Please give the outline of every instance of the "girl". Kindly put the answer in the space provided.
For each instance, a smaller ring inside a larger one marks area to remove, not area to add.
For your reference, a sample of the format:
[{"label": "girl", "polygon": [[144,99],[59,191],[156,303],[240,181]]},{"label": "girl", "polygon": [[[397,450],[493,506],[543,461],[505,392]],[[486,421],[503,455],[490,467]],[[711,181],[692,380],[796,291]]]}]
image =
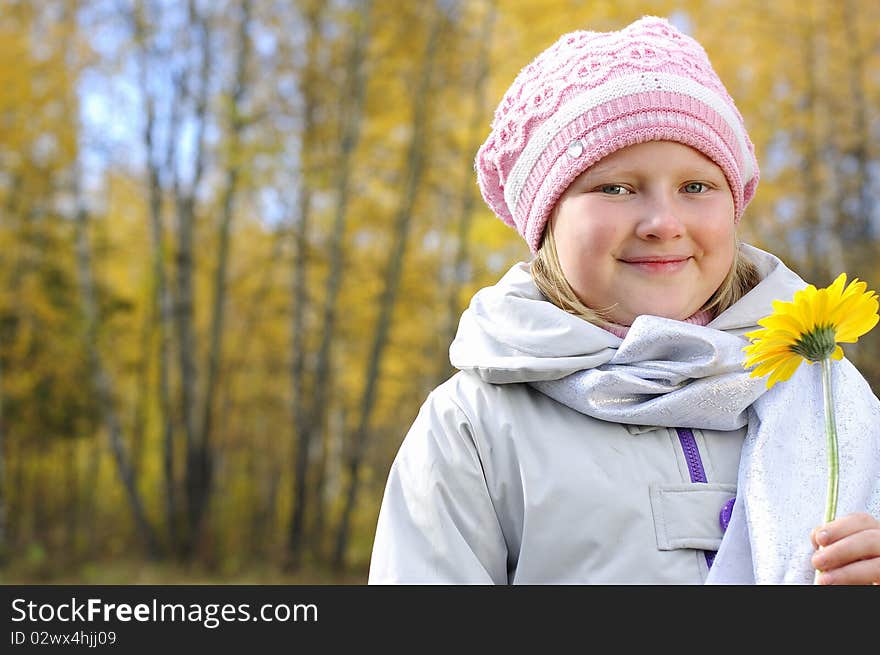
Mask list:
[{"label": "girl", "polygon": [[392,464],[378,521],[369,577],[369,583],[810,583],[817,568],[823,584],[867,584],[880,580],[880,403],[846,359],[836,366],[835,389],[846,389],[847,407],[840,407],[840,448],[850,466],[841,473],[839,519],[819,527],[826,485],[822,399],[815,368],[803,366],[791,380],[770,390],[742,369],[744,335],[772,310],[773,299],[787,300],[806,284],[773,255],[737,241],[736,226],[755,191],[760,170],[739,112],[698,43],[661,18],[646,17],[615,33],[568,33],[521,71],[500,103],[488,138],[476,156],[478,184],[490,208],[524,237],[535,258],[513,266],[496,285],[477,292],[463,315],[449,356],[460,372],[430,393]]}]

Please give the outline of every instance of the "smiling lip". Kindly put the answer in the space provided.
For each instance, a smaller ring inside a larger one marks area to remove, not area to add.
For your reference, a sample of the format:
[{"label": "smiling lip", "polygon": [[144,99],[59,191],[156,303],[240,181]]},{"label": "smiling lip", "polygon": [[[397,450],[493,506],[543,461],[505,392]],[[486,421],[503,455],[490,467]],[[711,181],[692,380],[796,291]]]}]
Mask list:
[{"label": "smiling lip", "polygon": [[638,269],[644,272],[653,273],[674,273],[683,269],[691,257],[684,256],[668,256],[660,257],[654,256],[652,257],[639,257],[622,259],[621,261]]}]

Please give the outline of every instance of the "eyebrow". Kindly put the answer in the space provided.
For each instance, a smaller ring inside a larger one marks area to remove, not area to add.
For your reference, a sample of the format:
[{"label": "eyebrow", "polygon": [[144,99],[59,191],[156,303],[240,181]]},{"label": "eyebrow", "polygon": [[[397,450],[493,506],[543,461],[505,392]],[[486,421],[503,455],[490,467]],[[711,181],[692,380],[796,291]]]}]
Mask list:
[{"label": "eyebrow", "polygon": [[618,174],[627,172],[620,167],[601,162],[598,162],[587,169],[580,174],[579,177],[588,177],[593,175],[597,175],[609,173],[613,173]]},{"label": "eyebrow", "polygon": [[[577,177],[584,179],[596,176],[627,176],[636,175],[642,172],[623,166],[598,162],[583,172]],[[717,171],[709,166],[687,166],[680,170],[673,170],[672,173],[681,173],[683,177],[689,177],[695,173],[697,177],[704,176],[708,177],[718,175],[724,178],[723,171]]]}]

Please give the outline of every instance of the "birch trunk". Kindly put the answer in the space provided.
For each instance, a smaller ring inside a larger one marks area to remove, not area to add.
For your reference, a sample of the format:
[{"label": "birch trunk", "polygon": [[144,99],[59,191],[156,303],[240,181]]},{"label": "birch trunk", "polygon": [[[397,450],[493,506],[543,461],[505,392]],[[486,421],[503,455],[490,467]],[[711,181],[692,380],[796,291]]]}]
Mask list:
[{"label": "birch trunk", "polygon": [[[84,346],[90,372],[93,377],[98,407],[103,420],[111,451],[140,540],[145,546],[148,558],[154,560],[159,558],[161,551],[159,542],[147,516],[141,495],[138,491],[130,457],[123,439],[123,431],[116,404],[115,384],[111,374],[101,355],[99,344],[99,327],[100,319],[94,274],[92,246],[89,238],[90,214],[86,206],[81,186],[82,171],[75,164],[72,177],[71,189],[76,208],[74,222],[75,256],[80,297],[81,312],[84,320]],[[65,49],[76,70],[79,66],[76,50],[71,43],[67,43]],[[68,99],[68,106],[76,106],[74,99]],[[66,20],[73,19],[70,14]]]},{"label": "birch trunk", "polygon": [[177,218],[177,279],[174,315],[177,334],[181,387],[181,410],[186,446],[185,479],[187,520],[186,533],[182,542],[183,555],[187,558],[193,555],[200,532],[207,502],[210,473],[209,455],[198,435],[196,397],[197,373],[195,364],[194,295],[193,281],[194,259],[193,242],[195,214],[195,195],[202,177],[204,162],[204,137],[207,109],[208,77],[211,62],[208,30],[204,19],[197,11],[194,0],[188,2],[188,18],[191,29],[200,41],[201,58],[198,75],[199,86],[195,101],[193,120],[196,126],[194,169],[190,186],[185,190],[177,170],[174,184]]},{"label": "birch trunk", "polygon": [[[297,436],[293,506],[290,526],[289,549],[292,567],[296,568],[301,562],[305,519],[308,506],[308,466],[315,432],[323,433],[327,412],[327,397],[330,386],[331,354],[330,347],[335,329],[337,302],[345,263],[343,246],[349,196],[350,180],[353,155],[359,139],[362,119],[365,86],[363,64],[368,35],[372,0],[362,0],[359,8],[358,23],[348,59],[349,82],[344,92],[346,109],[343,119],[335,214],[328,256],[328,274],[324,296],[323,319],[320,327],[321,337],[315,369],[311,402],[307,400],[300,381],[295,414]],[[301,222],[297,250],[297,284],[298,302],[304,302],[305,279],[304,254],[301,250],[305,243],[305,220]],[[310,134],[315,109],[314,94],[306,91],[306,135]],[[318,13],[313,13],[310,19],[312,37],[319,37]],[[310,60],[307,70],[310,76],[314,76],[314,56],[317,42],[310,46]],[[294,351],[296,357],[302,358],[302,325],[296,330],[300,336]],[[309,198],[308,176],[303,176],[305,196]],[[317,508],[316,514],[320,514],[320,488],[315,495]],[[300,359],[298,377],[302,377],[303,368]],[[301,317],[303,304],[297,304],[300,309],[297,313]]]},{"label": "birch trunk", "polygon": [[227,292],[226,286],[230,244],[230,235],[241,168],[240,154],[241,136],[245,123],[242,117],[242,102],[247,86],[247,71],[250,52],[248,33],[251,17],[251,0],[243,0],[240,7],[241,13],[238,36],[239,47],[236,65],[235,85],[229,110],[231,160],[226,172],[221,218],[218,237],[219,247],[215,272],[206,379],[198,438],[200,461],[200,470],[204,472],[203,486],[198,493],[199,505],[196,527],[210,495],[212,481],[211,461],[214,399],[222,354]]},{"label": "birch trunk", "polygon": [[0,356],[0,566],[5,565],[8,551],[8,541],[6,517],[7,515],[7,500],[5,495],[6,483],[6,454],[5,431],[3,408],[3,369],[2,356]]},{"label": "birch trunk", "polygon": [[[470,231],[475,201],[474,186],[474,157],[483,129],[485,110],[486,83],[488,75],[492,32],[497,12],[494,0],[487,3],[486,13],[478,37],[480,45],[474,80],[473,96],[475,100],[468,128],[468,144],[474,147],[467,150],[467,156],[463,165],[460,195],[462,200],[457,230],[456,250],[453,262],[452,274],[448,293],[446,325],[444,332],[446,336],[445,344],[451,343],[455,336],[462,308],[459,296],[461,288],[468,278]],[[445,349],[444,354],[439,363],[436,378],[440,382],[447,377],[452,370]]]},{"label": "birch trunk", "polygon": [[805,25],[802,40],[803,61],[806,78],[806,89],[799,109],[807,123],[800,137],[804,145],[804,155],[800,165],[804,191],[803,218],[811,236],[804,268],[808,279],[822,279],[825,274],[824,268],[828,260],[828,253],[819,250],[822,244],[828,244],[828,240],[822,239],[820,213],[821,199],[818,169],[819,161],[819,154],[817,130],[818,101],[816,68],[817,58],[816,54],[817,42],[813,16],[806,10],[803,15]]},{"label": "birch trunk", "polygon": [[387,345],[389,331],[401,276],[416,197],[423,170],[425,155],[425,138],[429,107],[428,103],[442,22],[439,8],[432,7],[431,24],[417,87],[413,97],[412,137],[406,162],[404,194],[394,222],[393,243],[387,263],[383,290],[379,302],[379,311],[376,329],[365,373],[365,388],[361,399],[358,424],[354,433],[347,465],[349,475],[342,513],[337,532],[332,565],[337,571],[344,568],[352,515],[356,504],[359,487],[359,473],[367,445],[369,426],[375,404],[383,354]]},{"label": "birch trunk", "polygon": [[147,517],[141,497],[136,487],[133,473],[123,440],[122,429],[115,405],[112,379],[102,360],[98,346],[98,315],[93,274],[91,246],[88,237],[90,217],[79,191],[79,181],[75,180],[75,195],[78,204],[75,223],[76,255],[82,310],[86,325],[85,344],[86,352],[98,397],[98,402],[109,440],[111,450],[133,517],[139,537],[146,546],[148,555],[152,559],[158,558],[160,551],[158,542]]},{"label": "birch trunk", "polygon": [[[850,88],[849,101],[854,111],[853,121],[854,145],[850,153],[856,161],[857,171],[855,187],[858,200],[857,213],[854,218],[856,243],[859,247],[859,255],[863,254],[866,245],[872,241],[872,228],[873,206],[871,179],[869,171],[870,160],[868,148],[872,140],[867,117],[868,108],[865,89],[865,62],[866,54],[861,44],[857,23],[859,12],[851,0],[845,0],[843,21],[848,47],[849,60],[847,68],[849,75],[848,83]],[[868,261],[858,261],[856,265],[867,265]]]},{"label": "birch trunk", "polygon": [[[142,2],[138,2],[133,13],[133,30],[139,58],[139,78],[145,121],[142,137],[147,163],[152,268],[153,272],[153,314],[157,319],[159,420],[162,427],[162,458],[165,522],[169,542],[173,551],[179,546],[176,525],[178,512],[176,492],[174,456],[175,443],[172,422],[170,380],[170,339],[171,301],[165,267],[166,243],[162,213],[162,186],[159,166],[157,162],[153,137],[155,128],[155,101],[148,89],[147,72],[149,68],[146,29]],[[165,162],[170,166],[173,161],[173,139],[169,139],[168,154]],[[176,105],[177,93],[171,103]],[[176,126],[172,120],[172,135]]]}]

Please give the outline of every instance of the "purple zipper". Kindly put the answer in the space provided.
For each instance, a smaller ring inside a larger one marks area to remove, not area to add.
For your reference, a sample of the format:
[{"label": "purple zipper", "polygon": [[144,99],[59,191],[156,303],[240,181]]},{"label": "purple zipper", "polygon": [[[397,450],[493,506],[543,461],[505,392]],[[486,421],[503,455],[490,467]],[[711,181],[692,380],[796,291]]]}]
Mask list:
[{"label": "purple zipper", "polygon": [[[707,483],[707,479],[705,473],[697,444],[694,436],[692,430],[685,428],[676,428],[677,432],[688,466],[691,483]],[[708,567],[711,568],[716,553],[713,551],[704,551]]]}]

